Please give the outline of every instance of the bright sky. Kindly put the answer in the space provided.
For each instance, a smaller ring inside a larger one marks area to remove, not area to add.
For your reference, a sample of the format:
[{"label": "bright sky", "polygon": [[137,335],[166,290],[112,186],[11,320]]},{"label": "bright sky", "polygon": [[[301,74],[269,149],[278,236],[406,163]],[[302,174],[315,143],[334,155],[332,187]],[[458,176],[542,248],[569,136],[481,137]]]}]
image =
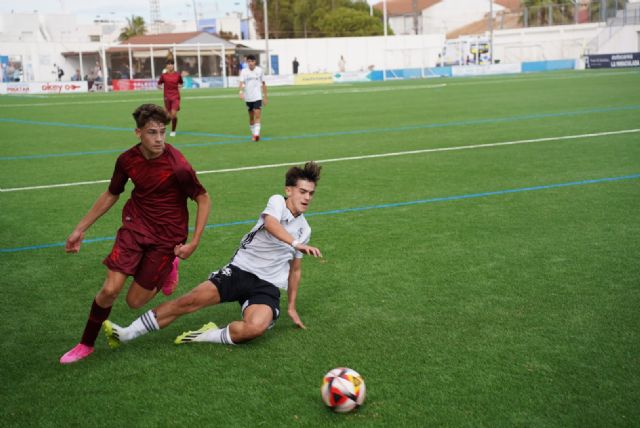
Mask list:
[{"label": "bright sky", "polygon": [[[123,21],[132,15],[141,16],[148,22],[150,15],[150,0],[19,0],[15,1],[3,0],[0,3],[0,13],[21,12],[27,12],[31,13],[35,10],[44,13],[54,13],[67,12],[77,15],[81,23],[89,23],[98,17],[102,19]],[[249,0],[160,0],[160,15],[163,20],[171,21],[194,20],[194,14],[193,5],[195,5],[199,18],[211,18],[222,17],[231,12],[240,12],[246,17]],[[367,0],[374,5],[380,0]]]},{"label": "bright sky", "polygon": [[[14,13],[27,12],[31,13],[35,10],[44,13],[54,13],[67,12],[77,15],[80,23],[88,23],[97,18],[123,21],[125,17],[133,15],[142,16],[148,23],[150,14],[150,0],[32,0],[6,1],[2,0],[0,4],[0,13],[10,13],[13,9]],[[227,13],[236,11],[246,15],[248,0],[160,0],[160,15],[163,20],[170,21],[193,20],[194,16],[193,6],[194,2],[199,18],[208,18],[223,17]]]}]

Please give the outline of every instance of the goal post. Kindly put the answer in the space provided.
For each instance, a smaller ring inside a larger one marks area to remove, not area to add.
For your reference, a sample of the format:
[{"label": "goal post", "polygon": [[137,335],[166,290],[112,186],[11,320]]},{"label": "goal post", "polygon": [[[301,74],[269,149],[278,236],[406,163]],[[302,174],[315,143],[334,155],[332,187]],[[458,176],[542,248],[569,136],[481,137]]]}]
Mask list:
[{"label": "goal post", "polygon": [[383,72],[384,80],[425,78],[434,76],[430,69],[434,67],[438,66],[438,60],[441,47],[428,46],[427,47],[401,48],[387,48],[384,52],[384,68]]}]

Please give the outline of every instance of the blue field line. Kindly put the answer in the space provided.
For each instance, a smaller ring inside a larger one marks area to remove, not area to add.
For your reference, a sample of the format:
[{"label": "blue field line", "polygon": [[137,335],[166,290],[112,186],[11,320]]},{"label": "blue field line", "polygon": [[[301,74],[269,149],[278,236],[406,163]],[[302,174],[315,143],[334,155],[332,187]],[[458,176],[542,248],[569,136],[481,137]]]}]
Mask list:
[{"label": "blue field line", "polygon": [[593,109],[556,113],[545,113],[515,116],[500,118],[477,119],[462,121],[458,121],[439,123],[410,125],[399,127],[369,129],[357,130],[328,132],[324,133],[307,134],[296,136],[285,136],[272,138],[273,141],[292,139],[312,138],[319,137],[347,135],[361,134],[381,132],[399,132],[411,130],[474,125],[508,122],[515,121],[573,116],[585,114],[615,112],[619,111],[640,110],[640,105],[631,105],[633,106],[612,107]]},{"label": "blue field line", "polygon": [[[124,131],[133,133],[134,128],[128,128],[89,124],[79,124],[60,122],[37,121],[11,118],[0,118],[0,122],[44,126],[62,127],[86,129],[91,129],[109,131],[117,131],[119,132]],[[222,134],[201,132],[179,131],[178,134],[183,135],[210,137],[236,138],[243,139],[247,137],[245,136]]]},{"label": "blue field line", "polygon": [[[91,155],[109,154],[118,153],[118,154],[122,153],[127,149],[110,149],[106,150],[73,152],[54,154],[27,155],[21,156],[14,156],[0,157],[0,160],[16,160],[39,159],[46,158],[67,157]],[[246,141],[240,140],[234,140],[214,142],[200,143],[176,144],[171,144],[177,148],[183,148],[218,145],[237,144],[243,144],[251,141],[249,137],[245,136]],[[268,141],[268,138],[263,138],[262,141]]]},{"label": "blue field line", "polygon": [[[525,192],[567,187],[635,179],[640,179],[640,173],[615,177],[584,180],[569,182],[494,191],[434,198],[403,202],[391,203],[316,212],[305,214],[306,217],[328,215],[332,215],[381,209],[393,208],[423,204],[461,200]],[[64,242],[54,243],[20,247],[6,248],[0,248],[0,253],[11,253],[65,246]],[[252,224],[256,223],[257,219],[251,219],[224,223],[212,224],[207,225],[206,229]],[[116,237],[100,237],[83,240],[83,244],[108,241],[113,241]]]},{"label": "blue field line", "polygon": [[[298,139],[316,138],[377,133],[402,132],[420,129],[426,129],[499,123],[539,119],[576,116],[586,114],[640,110],[640,105],[631,105],[631,106],[599,108],[557,113],[544,113],[497,118],[479,119],[438,123],[411,125],[398,127],[376,128],[342,131],[337,131],[265,138],[261,140],[274,142]],[[0,157],[0,161],[21,160],[74,156],[94,155],[123,152],[125,149],[89,151],[50,154],[22,155]],[[238,140],[182,144],[173,144],[178,148],[189,148],[231,144],[250,143],[250,139],[245,136],[227,136]],[[222,134],[214,134],[179,132],[177,134],[205,136],[213,136],[226,137]],[[69,125],[73,126],[90,128],[90,125]],[[0,122],[9,120],[0,118]],[[39,122],[43,125],[48,122]],[[123,130],[124,128],[112,128]],[[22,121],[27,123],[30,121]],[[55,124],[56,122],[49,122]]]}]

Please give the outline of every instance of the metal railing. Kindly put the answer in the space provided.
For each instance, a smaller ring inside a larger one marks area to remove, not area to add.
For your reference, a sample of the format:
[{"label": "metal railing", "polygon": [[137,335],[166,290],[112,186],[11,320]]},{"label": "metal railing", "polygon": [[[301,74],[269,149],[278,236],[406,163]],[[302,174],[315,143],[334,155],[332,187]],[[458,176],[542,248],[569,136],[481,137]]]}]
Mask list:
[{"label": "metal railing", "polygon": [[605,22],[609,25],[640,25],[640,3],[629,3],[625,0],[593,0],[589,2],[574,0],[574,2],[526,6],[526,4],[518,11],[499,13],[495,16],[495,29],[508,28],[507,23],[517,21],[519,27],[533,27],[590,23]]}]

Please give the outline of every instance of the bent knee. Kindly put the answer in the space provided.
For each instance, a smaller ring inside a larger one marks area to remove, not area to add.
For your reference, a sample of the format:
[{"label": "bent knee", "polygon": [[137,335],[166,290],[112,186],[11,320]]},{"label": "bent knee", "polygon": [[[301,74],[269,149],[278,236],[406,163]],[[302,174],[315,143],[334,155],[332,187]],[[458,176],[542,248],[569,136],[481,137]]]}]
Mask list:
[{"label": "bent knee", "polygon": [[134,297],[127,296],[126,301],[127,305],[132,309],[138,309],[145,305],[147,303],[148,299],[133,298]]},{"label": "bent knee", "polygon": [[258,337],[263,335],[267,328],[269,324],[268,323],[264,324],[260,323],[259,324],[255,323],[247,323],[245,327],[245,334],[246,340],[250,340]]},{"label": "bent knee", "polygon": [[102,288],[99,292],[100,297],[103,301],[106,300],[111,302],[115,301],[119,294],[121,290],[121,288],[109,283],[105,283]]}]

